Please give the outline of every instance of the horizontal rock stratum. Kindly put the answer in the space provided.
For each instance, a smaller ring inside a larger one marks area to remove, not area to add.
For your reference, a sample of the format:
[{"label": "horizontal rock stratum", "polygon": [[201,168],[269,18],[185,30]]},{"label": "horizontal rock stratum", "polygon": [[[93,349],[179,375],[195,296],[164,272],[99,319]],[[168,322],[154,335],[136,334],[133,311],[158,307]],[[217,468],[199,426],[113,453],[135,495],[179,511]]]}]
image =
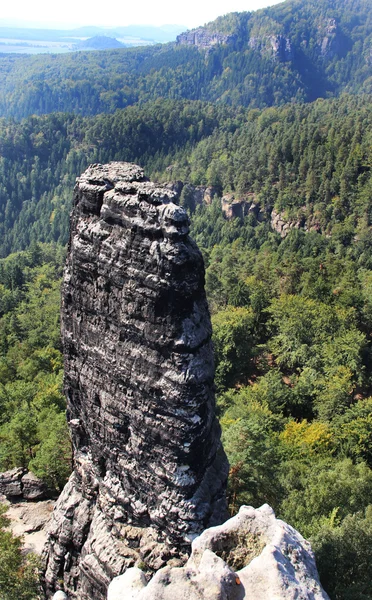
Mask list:
[{"label": "horizontal rock stratum", "polygon": [[45,587],[49,596],[62,587],[70,598],[101,600],[105,598],[108,584],[114,576],[137,564],[151,571],[167,565],[180,565],[186,560],[192,540],[208,526],[220,523],[227,517],[225,493],[228,465],[220,440],[220,429],[216,419],[213,382],[214,372],[210,319],[204,289],[204,268],[201,253],[190,238],[187,214],[173,202],[175,195],[171,190],[147,181],[139,166],[118,162],[105,165],[92,165],[77,181],[71,218],[71,233],[62,293],[62,331],[65,365],[65,390],[74,451],[74,470],[57,503],[45,552]]}]

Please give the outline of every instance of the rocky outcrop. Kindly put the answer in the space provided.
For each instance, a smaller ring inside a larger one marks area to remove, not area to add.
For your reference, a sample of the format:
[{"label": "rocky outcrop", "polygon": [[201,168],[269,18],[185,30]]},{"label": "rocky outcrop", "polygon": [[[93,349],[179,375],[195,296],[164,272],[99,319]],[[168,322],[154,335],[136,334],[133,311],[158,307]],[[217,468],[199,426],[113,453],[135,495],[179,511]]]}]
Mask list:
[{"label": "rocky outcrop", "polygon": [[321,587],[311,546],[297,531],[287,524],[275,518],[275,514],[267,504],[258,509],[242,506],[238,514],[222,525],[207,530],[193,542],[191,555],[186,565],[180,568],[166,567],[157,572],[149,584],[139,568],[129,569],[125,574],[113,580],[108,589],[108,600],[172,600],[179,598],[185,600],[241,600],[245,599],[266,600],[327,600],[328,596]]},{"label": "rocky outcrop", "polygon": [[22,478],[25,474],[26,470],[22,468],[15,468],[8,471],[0,473],[0,493],[8,498],[18,497],[22,496]]},{"label": "rocky outcrop", "polygon": [[[307,229],[306,224],[306,218],[304,213],[297,218],[296,220],[292,219],[288,219],[281,213],[277,212],[273,208],[271,215],[271,226],[273,230],[280,234],[283,239],[289,234],[292,229]],[[307,210],[305,206],[303,210]]]},{"label": "rocky outcrop", "polygon": [[[167,188],[175,192],[177,197],[180,198],[180,203],[183,207],[194,211],[196,207],[205,204],[210,205],[215,197],[220,195],[220,190],[215,186],[198,186],[178,180],[167,182],[165,185]],[[170,173],[171,169],[172,168],[168,168]]]},{"label": "rocky outcrop", "polygon": [[256,200],[256,197],[254,193],[249,193],[244,196],[236,196],[235,193],[226,193],[221,200],[221,209],[224,215],[228,220],[237,218],[241,219],[251,214],[260,222],[264,219],[264,212],[260,207]]},{"label": "rocky outcrop", "polygon": [[272,50],[272,55],[274,59],[280,62],[287,62],[293,60],[293,53],[292,46],[290,40],[286,37],[282,35],[275,35],[269,37]]},{"label": "rocky outcrop", "polygon": [[[238,37],[238,33],[228,34],[224,34],[217,31],[211,31],[204,27],[201,27],[196,29],[185,32],[177,36],[176,41],[176,45],[182,45],[195,46],[200,49],[209,50],[218,45],[234,45],[237,41]],[[287,62],[293,60],[293,51],[291,41],[287,37],[280,35],[274,35],[252,36],[247,40],[248,48],[258,51],[263,55],[269,55],[275,60],[279,62]]]},{"label": "rocky outcrop", "polygon": [[209,49],[221,44],[228,45],[233,44],[236,40],[236,34],[231,34],[229,35],[218,32],[212,32],[203,27],[185,32],[177,36],[176,41],[176,45],[182,45],[195,46],[201,49]]},{"label": "rocky outcrop", "polygon": [[66,594],[63,591],[59,590],[53,596],[53,600],[68,600],[68,598]]},{"label": "rocky outcrop", "polygon": [[348,47],[348,41],[342,33],[335,18],[329,18],[320,23],[318,27],[318,35],[317,44],[321,55],[330,58],[336,55],[343,55]]},{"label": "rocky outcrop", "polygon": [[290,62],[293,58],[293,51],[290,39],[280,34],[276,35],[253,36],[248,39],[248,47],[253,50],[259,51],[263,56],[268,55],[274,60],[280,62]]},{"label": "rocky outcrop", "polygon": [[22,487],[23,485],[22,494],[24,499],[29,500],[40,500],[46,498],[48,495],[48,491],[44,482],[31,472],[27,472],[22,478]]},{"label": "rocky outcrop", "polygon": [[62,332],[65,362],[65,388],[74,452],[74,470],[56,505],[45,553],[45,586],[49,596],[62,584],[69,598],[101,600],[106,597],[107,586],[113,577],[138,564],[150,572],[167,565],[179,565],[186,559],[192,540],[208,526],[222,522],[226,511],[225,490],[228,466],[220,441],[220,429],[215,417],[213,383],[214,371],[210,321],[204,289],[204,269],[201,254],[188,235],[189,225],[186,213],[172,202],[176,194],[165,187],[148,182],[139,167],[125,163],[112,163],[108,165],[93,165],[77,180],[71,224],[71,233],[62,293]]},{"label": "rocky outcrop", "polygon": [[27,470],[22,468],[14,468],[14,469],[1,473],[0,474],[0,494],[9,499],[20,498],[27,500],[40,500],[46,498],[50,495],[43,481],[31,472],[27,472]]}]

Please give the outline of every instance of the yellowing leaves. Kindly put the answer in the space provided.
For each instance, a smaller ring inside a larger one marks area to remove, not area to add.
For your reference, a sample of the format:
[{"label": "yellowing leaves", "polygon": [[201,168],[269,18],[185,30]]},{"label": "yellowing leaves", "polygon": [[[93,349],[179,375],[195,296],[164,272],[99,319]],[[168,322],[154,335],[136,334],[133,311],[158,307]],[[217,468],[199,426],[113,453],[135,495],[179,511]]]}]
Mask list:
[{"label": "yellowing leaves", "polygon": [[280,439],[286,451],[292,456],[305,456],[319,454],[327,454],[331,450],[334,443],[334,437],[329,425],[323,422],[317,421],[310,423],[305,419],[299,422],[292,420],[288,422],[280,435]]}]

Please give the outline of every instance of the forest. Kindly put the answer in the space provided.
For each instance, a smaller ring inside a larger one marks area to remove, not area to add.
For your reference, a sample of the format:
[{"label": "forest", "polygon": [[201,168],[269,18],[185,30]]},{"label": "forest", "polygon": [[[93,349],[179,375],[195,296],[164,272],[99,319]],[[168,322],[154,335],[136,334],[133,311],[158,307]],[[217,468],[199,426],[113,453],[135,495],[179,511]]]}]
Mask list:
[{"label": "forest", "polygon": [[320,97],[335,97],[345,91],[352,93],[371,93],[372,60],[370,52],[372,36],[372,20],[369,0],[288,0],[278,5],[251,13],[232,13],[220,18],[204,27],[206,34],[215,32],[231,35],[230,43],[213,46],[203,53],[195,46],[172,43],[161,45],[96,52],[83,52],[60,55],[19,56],[0,54],[0,116],[21,119],[30,115],[57,112],[72,112],[85,116],[114,111],[138,103],[153,101],[159,98],[201,100],[238,107],[260,108],[292,102],[308,102]]},{"label": "forest", "polygon": [[[372,390],[371,367],[372,298],[371,221],[370,207],[372,151],[370,97],[345,95],[338,99],[261,110],[233,109],[202,103],[160,101],[92,119],[62,115],[29,118],[21,123],[2,122],[2,164],[19,176],[1,179],[14,185],[16,204],[11,212],[10,194],[5,208],[14,220],[2,219],[4,247],[0,268],[0,390],[2,421],[0,432],[0,470],[22,465],[31,469],[57,491],[62,487],[71,469],[71,453],[65,421],[59,329],[59,291],[74,177],[85,168],[87,160],[128,159],[144,165],[149,176],[166,181],[172,164],[171,176],[195,184],[213,185],[219,193],[210,205],[194,205],[184,192],[180,200],[190,212],[192,235],[202,250],[206,266],[206,286],[213,322],[219,416],[223,429],[224,444],[231,464],[229,491],[231,513],[243,502],[256,506],[268,501],[280,516],[310,538],[315,549],[323,584],[333,599],[362,599],[372,597],[367,566],[372,549]],[[225,193],[253,199],[258,209],[240,219],[226,219],[222,212],[220,196]],[[274,208],[290,219],[301,215],[303,226],[284,237],[271,228],[270,215]],[[58,125],[60,143],[46,151]]]},{"label": "forest", "polygon": [[338,99],[319,100],[309,104],[293,104],[261,110],[230,107],[201,102],[162,100],[117,111],[113,114],[85,117],[61,114],[28,117],[19,123],[7,119],[0,120],[0,257],[24,249],[33,241],[66,243],[68,238],[68,217],[75,178],[91,163],[124,160],[137,163],[144,167],[148,176],[159,181],[180,180],[196,185],[213,185],[220,196],[231,191],[237,198],[252,197],[262,210],[263,219],[267,220],[273,208],[292,219],[298,218],[327,235],[332,231],[340,236],[363,235],[366,243],[369,235],[371,180],[370,174],[372,123],[369,95],[344,95]]},{"label": "forest", "polygon": [[[333,600],[371,600],[372,524],[372,126],[371,98],[372,62],[368,62],[371,27],[367,1],[332,0],[315,3],[291,0],[256,13],[234,13],[207,25],[205,29],[233,35],[233,43],[204,53],[194,47],[166,46],[53,57],[0,57],[0,274],[0,471],[21,465],[31,469],[58,494],[71,472],[71,454],[62,388],[63,365],[59,329],[60,289],[75,178],[91,163],[124,160],[140,164],[149,178],[162,182],[181,181],[184,185],[179,202],[190,212],[191,234],[203,252],[206,269],[206,288],[212,319],[216,366],[217,408],[230,465],[229,500],[231,514],[243,503],[258,506],[265,502],[312,542],[323,586]],[[35,599],[32,559],[23,558],[20,540],[6,530],[6,519],[0,510],[0,593],[6,600]],[[294,51],[291,61],[273,60],[266,42],[272,34],[289,37]],[[319,51],[324,25],[334,17],[341,33],[331,52]],[[221,208],[221,198],[251,206],[241,217],[227,219]],[[211,203],[195,203],[192,186],[211,186],[215,196]],[[282,234],[272,227],[273,212],[293,226]]]}]

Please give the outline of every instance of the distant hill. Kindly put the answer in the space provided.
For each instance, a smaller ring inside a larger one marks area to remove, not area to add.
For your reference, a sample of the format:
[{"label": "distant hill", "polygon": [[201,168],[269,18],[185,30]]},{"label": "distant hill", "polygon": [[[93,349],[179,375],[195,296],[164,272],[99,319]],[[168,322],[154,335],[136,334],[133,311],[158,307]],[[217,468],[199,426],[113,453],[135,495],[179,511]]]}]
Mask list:
[{"label": "distant hill", "polygon": [[[104,54],[95,52],[79,57],[73,55],[21,57],[5,56],[0,57],[0,115],[21,118],[33,113],[40,114],[56,111],[71,111],[85,115],[114,111],[140,101],[149,101],[158,97],[222,102],[231,105],[259,108],[297,101],[308,102],[320,97],[335,97],[342,92],[359,93],[372,91],[372,19],[369,0],[287,0],[281,4],[252,13],[231,13],[195,30],[178,35],[177,42],[141,48],[108,50]],[[119,29],[109,34],[125,43]]]},{"label": "distant hill", "polygon": [[108,49],[123,48],[127,46],[114,38],[106,36],[98,35],[79,42],[76,44],[75,49],[80,50],[106,50]]},{"label": "distant hill", "polygon": [[[143,46],[174,41],[177,35],[183,31],[185,27],[178,25],[148,26],[138,25],[111,27],[88,26],[66,29],[57,29],[24,25],[22,21],[18,23],[8,23],[5,19],[0,19],[0,49],[2,53],[15,54],[69,53],[78,49],[98,50],[123,47]],[[87,44],[88,40],[97,37],[116,39],[121,45],[111,43],[107,45],[103,41],[95,41]]]},{"label": "distant hill", "polygon": [[141,25],[120,26],[116,27],[83,26],[71,29],[62,29],[42,28],[12,25],[7,25],[5,20],[0,20],[0,39],[20,39],[24,40],[64,42],[74,40],[78,38],[86,38],[98,36],[108,36],[118,38],[123,38],[127,37],[135,39],[146,40],[153,42],[169,42],[175,40],[176,36],[181,33],[186,28],[181,25],[145,26]]}]

